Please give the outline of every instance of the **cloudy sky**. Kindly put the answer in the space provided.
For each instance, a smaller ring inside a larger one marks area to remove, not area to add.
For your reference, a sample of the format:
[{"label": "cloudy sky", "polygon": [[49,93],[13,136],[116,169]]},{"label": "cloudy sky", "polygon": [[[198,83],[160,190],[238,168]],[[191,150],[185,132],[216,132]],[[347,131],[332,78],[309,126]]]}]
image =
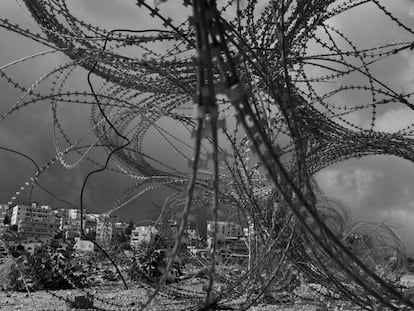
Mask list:
[{"label": "cloudy sky", "polygon": [[[394,157],[386,156],[373,156],[360,159],[352,159],[325,169],[315,177],[326,194],[342,200],[350,206],[355,221],[384,221],[396,229],[410,252],[414,253],[414,164]],[[31,156],[40,166],[56,155],[53,141],[53,124],[49,101],[25,107],[0,122],[0,146],[13,149]],[[413,37],[393,23],[371,3],[331,21],[332,25],[342,30],[359,48],[372,47],[387,42],[414,41]],[[76,0],[70,3],[76,16],[91,23],[108,29],[128,27],[138,29],[152,24],[153,20],[136,7],[135,1]],[[79,193],[84,178],[95,166],[87,162],[83,162],[76,168],[68,171],[58,164],[53,165],[40,179],[40,183],[59,197],[79,207]],[[0,150],[0,203],[6,203],[35,172],[35,168],[28,160],[9,152]],[[85,194],[85,204],[88,209],[99,212],[109,210],[112,203],[131,181],[119,174],[106,172],[92,178]],[[412,51],[402,53],[379,64],[374,68],[374,75],[398,91],[410,92],[414,90],[414,58]],[[13,67],[6,71],[12,78],[27,87],[54,67],[69,61],[62,53],[55,53]],[[49,49],[24,38],[0,28],[0,67],[14,60]],[[376,130],[392,132],[414,122],[414,113],[403,106],[392,106],[379,112]],[[61,108],[58,112],[64,127],[74,138],[89,130],[87,107],[70,106]],[[38,29],[20,1],[1,0],[0,5],[0,16],[29,29]],[[125,207],[120,214],[124,219],[132,218],[136,220],[154,217],[156,211],[152,211],[147,199],[162,203],[162,196],[152,194]],[[381,1],[406,25],[414,29],[414,2],[406,0]],[[22,95],[4,79],[0,79],[0,112],[4,114]],[[38,188],[34,194],[34,199],[41,203],[64,207],[69,205],[57,200]],[[86,89],[86,72],[81,70],[78,75],[79,79],[71,81],[71,86],[79,90]],[[352,116],[354,122],[364,127],[370,123],[370,115],[361,113]],[[170,15],[182,22],[188,15],[173,9],[173,5],[166,3],[171,6]],[[27,198],[27,191],[15,201],[23,204]],[[358,101],[358,97],[337,99],[340,101]],[[46,83],[39,88],[45,91],[51,86]],[[102,158],[102,154],[96,153],[95,157]]]},{"label": "cloudy sky", "polygon": [[[13,149],[30,156],[41,166],[51,159],[56,153],[53,141],[53,120],[49,102],[46,101],[29,106],[11,115],[0,124],[0,146]],[[118,5],[110,5],[110,1],[94,1],[75,1],[71,4],[79,17],[108,28],[129,27],[134,24],[138,11],[133,1],[120,1]],[[39,178],[39,183],[51,191],[57,197],[78,206],[80,199],[80,191],[84,179],[88,172],[97,167],[83,160],[80,165],[74,169],[68,170],[57,164],[53,165]],[[131,185],[131,180],[117,173],[105,172],[91,178],[85,193],[84,200],[86,208],[92,211],[101,212],[107,211],[112,207],[112,203],[127,186]],[[36,171],[34,165],[24,158],[5,151],[0,151],[0,174],[1,178],[0,202],[8,203],[14,195]],[[65,63],[69,60],[63,53],[55,53],[16,66],[6,71],[12,79],[28,87],[53,68]],[[20,58],[50,49],[0,28],[0,67]],[[73,106],[61,106],[58,111],[58,116],[65,131],[73,138],[81,137],[89,128],[89,107]],[[26,28],[40,31],[20,1],[8,0],[0,2],[0,17],[5,18]],[[156,203],[162,203],[161,199],[157,200],[158,196],[150,196],[132,204],[120,211],[120,217],[126,219],[141,219],[154,218],[156,211],[152,211],[151,205],[146,199]],[[22,95],[4,79],[0,79],[0,91],[2,95],[0,101],[1,112],[7,111]],[[69,205],[55,199],[40,189],[36,189],[33,199],[42,204],[50,204],[56,207],[70,207]],[[82,91],[87,89],[86,71],[80,70],[75,79],[69,81],[71,88]],[[28,195],[26,190],[17,198],[16,203],[26,203]],[[40,90],[46,93],[51,84],[46,82],[40,86]],[[93,153],[92,158],[103,160],[103,153]],[[70,157],[66,159],[72,164],[78,157]],[[140,20],[146,22],[145,15],[141,14]],[[61,150],[67,146],[62,144]],[[139,213],[136,212],[139,204]]]}]

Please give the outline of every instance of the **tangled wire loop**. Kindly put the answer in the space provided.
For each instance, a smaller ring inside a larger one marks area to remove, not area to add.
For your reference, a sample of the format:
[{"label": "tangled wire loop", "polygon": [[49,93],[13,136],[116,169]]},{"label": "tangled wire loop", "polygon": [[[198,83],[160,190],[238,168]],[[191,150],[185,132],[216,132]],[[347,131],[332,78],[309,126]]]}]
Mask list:
[{"label": "tangled wire loop", "polygon": [[[168,17],[165,8],[174,0],[158,6],[139,0],[136,5],[151,16],[157,27],[149,29],[115,29],[108,31],[78,19],[63,0],[24,0],[25,5],[44,33],[36,34],[0,18],[0,26],[64,53],[71,59],[26,88],[9,78],[5,67],[0,67],[0,74],[23,93],[19,101],[1,116],[2,120],[23,107],[50,99],[53,114],[56,155],[48,164],[40,168],[28,184],[36,185],[39,176],[56,162],[71,170],[84,160],[97,162],[89,154],[95,148],[104,147],[108,155],[101,167],[87,176],[109,168],[130,177],[134,182],[113,204],[110,215],[146,192],[165,185],[175,193],[164,202],[156,227],[165,236],[171,236],[168,220],[179,218],[179,226],[163,273],[154,287],[145,287],[149,298],[139,306],[144,309],[159,295],[166,299],[165,308],[179,308],[168,303],[172,299],[184,299],[187,304],[183,310],[235,309],[246,310],[263,297],[277,300],[296,289],[302,280],[318,283],[339,297],[367,309],[378,303],[396,311],[403,307],[413,309],[414,302],[405,297],[396,284],[405,264],[405,250],[395,232],[383,224],[353,223],[348,208],[337,200],[324,196],[311,176],[329,166],[350,158],[387,154],[413,161],[413,123],[392,134],[378,130],[377,111],[395,103],[413,110],[410,94],[395,91],[372,74],[372,67],[380,61],[413,49],[413,42],[386,43],[380,46],[361,49],[329,21],[370,3],[405,33],[414,33],[377,1],[232,1],[219,5],[213,0],[185,0],[179,9],[192,16],[181,24]],[[200,279],[200,289],[189,288],[188,284],[166,285],[175,264],[180,258],[190,218],[208,208],[212,218],[210,255],[191,254],[194,269],[191,280]],[[58,115],[58,106],[67,103],[90,104],[90,131],[96,138],[85,147],[80,145],[84,137],[74,140],[65,132]],[[224,247],[220,237],[220,219],[235,217],[239,226],[248,229],[239,239],[248,251],[241,253]],[[146,152],[143,139],[157,136],[171,153],[171,159]],[[68,82],[79,66],[88,70],[89,90],[71,90]],[[341,98],[356,93],[364,94],[360,103],[343,104]],[[370,122],[365,127],[353,120],[357,113],[369,114]],[[39,84],[52,79],[52,86],[46,95],[37,89]],[[64,156],[77,152],[79,159],[69,164]],[[173,133],[167,128],[176,123],[180,133]],[[115,159],[118,167],[108,168],[109,159]],[[87,177],[81,195],[81,209],[83,213],[83,192]],[[126,304],[111,307],[127,309]],[[67,147],[59,146],[63,138]]]}]

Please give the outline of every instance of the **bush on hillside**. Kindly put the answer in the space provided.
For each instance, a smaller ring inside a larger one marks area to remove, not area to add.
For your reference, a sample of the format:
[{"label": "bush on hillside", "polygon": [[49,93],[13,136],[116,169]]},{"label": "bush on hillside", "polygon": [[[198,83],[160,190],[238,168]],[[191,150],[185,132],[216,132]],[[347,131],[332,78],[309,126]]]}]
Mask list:
[{"label": "bush on hillside", "polygon": [[[129,274],[132,280],[137,281],[145,281],[149,283],[154,283],[158,282],[164,273],[168,263],[168,253],[171,248],[171,246],[166,238],[158,235],[153,243],[149,244],[145,243],[141,243],[134,251],[134,256],[129,270]],[[174,282],[178,276],[182,276],[181,268],[185,263],[185,250],[183,250],[176,259],[167,279],[167,282]]]},{"label": "bush on hillside", "polygon": [[39,249],[32,255],[26,253],[18,258],[17,263],[11,271],[9,277],[10,281],[9,290],[26,291],[26,286],[31,290],[40,290],[44,289],[48,290],[67,289],[73,288],[74,286],[82,288],[88,285],[88,275],[81,265],[77,264],[69,258],[65,258],[62,254],[58,253],[50,254],[45,246]]}]

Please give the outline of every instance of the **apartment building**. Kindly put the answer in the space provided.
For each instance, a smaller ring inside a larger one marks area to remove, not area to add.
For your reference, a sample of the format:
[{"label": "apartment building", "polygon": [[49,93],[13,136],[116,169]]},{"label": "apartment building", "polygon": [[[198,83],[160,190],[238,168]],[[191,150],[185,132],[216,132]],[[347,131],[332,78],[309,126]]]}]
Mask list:
[{"label": "apartment building", "polygon": [[[54,211],[59,219],[59,228],[63,233],[65,239],[70,239],[78,237],[81,237],[81,229],[80,231],[81,223],[81,216],[80,209],[61,209]],[[83,213],[83,228],[86,234],[92,237],[94,237],[96,233],[97,219],[100,214],[93,214]]]},{"label": "apartment building", "polygon": [[149,244],[154,242],[155,238],[158,233],[158,230],[154,227],[156,226],[149,225],[147,226],[139,226],[134,228],[131,232],[131,237],[130,244],[133,249],[137,247],[141,244],[143,243],[147,243]]},{"label": "apartment building", "polygon": [[65,210],[67,211],[67,217],[70,219],[80,219],[81,217],[81,213],[80,209],[69,209]]},{"label": "apartment building", "polygon": [[[218,221],[217,224],[217,240],[219,241],[223,241],[227,238],[234,237],[243,237],[244,235],[243,230],[240,225],[230,222],[222,221]],[[213,221],[207,221],[207,238],[212,238],[214,233],[215,227],[215,222]]]},{"label": "apartment building", "polygon": [[13,207],[10,225],[17,225],[19,235],[23,238],[30,238],[39,241],[44,241],[52,239],[59,229],[59,221],[52,209],[48,206],[43,205],[39,205],[35,202],[30,205],[17,205]]}]

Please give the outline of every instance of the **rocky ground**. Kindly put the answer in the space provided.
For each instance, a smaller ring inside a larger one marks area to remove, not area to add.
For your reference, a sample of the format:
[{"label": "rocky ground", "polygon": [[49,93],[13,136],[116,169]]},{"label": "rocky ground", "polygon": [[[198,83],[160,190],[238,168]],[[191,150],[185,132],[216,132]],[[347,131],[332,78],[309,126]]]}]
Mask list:
[{"label": "rocky ground", "polygon": [[[79,290],[61,290],[59,291],[40,291],[29,294],[18,292],[0,292],[0,310],[5,311],[42,310],[71,310],[75,309],[74,304],[67,301],[74,301],[75,297],[84,295],[86,293]],[[77,310],[139,310],[140,303],[144,301],[146,296],[144,290],[139,288],[127,289],[129,290],[113,289],[100,289],[88,290],[88,292],[94,296],[93,306],[87,307],[85,305]],[[303,311],[330,310],[357,310],[343,304],[342,309],[337,305],[330,304],[328,309],[322,308],[320,303],[307,303],[299,302],[289,304],[259,305],[250,308],[250,311],[274,311],[278,310],[285,311],[292,311],[296,310]],[[152,311],[161,310],[178,310],[191,306],[191,302],[168,300],[159,297],[148,309]]]},{"label": "rocky ground", "polygon": [[[18,311],[28,310],[32,311],[65,310],[139,310],[142,303],[146,301],[148,291],[138,286],[128,289],[123,289],[122,285],[119,281],[113,282],[105,281],[105,287],[102,286],[84,290],[78,290],[37,291],[30,293],[0,290],[0,311]],[[341,303],[335,305],[331,303],[329,307],[321,308],[322,304],[318,302],[313,302],[298,300],[294,302],[279,304],[261,304],[250,308],[249,311],[292,311],[297,310],[301,311],[332,310],[356,310],[351,307]],[[187,301],[184,299],[176,300],[160,295],[147,310],[155,311],[182,310],[194,306],[194,299]],[[203,292],[203,283],[195,279],[181,282],[180,285],[172,285],[168,287],[171,291],[176,286],[178,292],[197,293]],[[10,265],[8,261],[0,265],[0,281],[2,289],[7,287]],[[240,299],[240,301],[235,301],[225,302],[229,305],[234,306],[236,311],[238,305],[244,300]],[[301,294],[308,297],[306,288],[304,288]],[[199,302],[202,302],[205,294],[201,294]],[[87,297],[93,297],[93,301]]]}]

